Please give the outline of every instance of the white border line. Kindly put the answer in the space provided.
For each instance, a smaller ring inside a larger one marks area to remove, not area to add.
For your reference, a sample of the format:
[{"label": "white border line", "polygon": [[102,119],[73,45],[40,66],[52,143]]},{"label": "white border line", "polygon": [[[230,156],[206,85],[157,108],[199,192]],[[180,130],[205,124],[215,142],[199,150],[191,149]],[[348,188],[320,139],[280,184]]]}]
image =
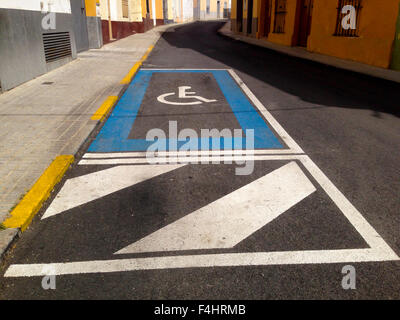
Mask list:
[{"label": "white border line", "polygon": [[[161,157],[178,156],[182,157],[191,156],[200,156],[209,155],[213,156],[226,155],[237,155],[268,154],[278,155],[283,154],[293,154],[293,150],[283,149],[254,150],[246,149],[238,149],[236,150],[209,150],[187,151],[159,151],[154,153],[154,157]],[[134,158],[145,157],[147,156],[146,152],[117,152],[113,153],[85,153],[82,158],[85,159],[95,159],[120,158]],[[303,154],[302,152],[299,154]]]},{"label": "white border line", "polygon": [[386,254],[391,257],[399,258],[383,239],[361,214],[339,190],[309,157],[310,156],[303,155],[298,158],[304,166],[341,211],[357,231],[369,245],[373,249]]},{"label": "white border line", "polygon": [[51,267],[54,275],[119,272],[142,270],[187,268],[238,266],[283,265],[306,264],[349,263],[364,262],[387,261],[400,260],[397,255],[361,214],[334,185],[307,155],[288,155],[286,156],[263,156],[269,160],[299,160],[342,212],[371,248],[361,249],[351,249],[331,250],[299,251],[269,252],[192,255],[108,260],[42,264],[31,264],[11,265],[5,273],[4,277],[24,277],[43,276]]},{"label": "white border line", "polygon": [[142,270],[176,269],[187,268],[198,268],[211,267],[246,266],[279,265],[311,264],[344,263],[383,261],[391,260],[385,254],[373,249],[352,249],[346,250],[305,251],[285,252],[234,253],[228,254],[217,254],[176,256],[124,259],[89,261],[45,264],[31,264],[11,265],[6,272],[4,277],[26,277],[45,276],[51,269],[51,275],[63,275],[118,272],[124,272]]},{"label": "white border line", "polygon": [[243,91],[248,97],[254,105],[260,112],[264,116],[267,121],[289,148],[293,153],[305,153],[300,147],[290,136],[276,120],[272,115],[258,99],[247,86],[239,77],[232,68],[228,70],[228,71],[232,77],[237,83]]},{"label": "white border line", "polygon": [[298,159],[300,155],[237,155],[231,156],[227,155],[219,156],[211,156],[205,155],[203,156],[191,156],[187,157],[179,156],[162,157],[134,158],[105,159],[83,159],[79,161],[78,165],[110,165],[133,164],[200,164],[217,163],[226,164],[234,162],[265,160],[281,160],[283,156],[286,159]]}]

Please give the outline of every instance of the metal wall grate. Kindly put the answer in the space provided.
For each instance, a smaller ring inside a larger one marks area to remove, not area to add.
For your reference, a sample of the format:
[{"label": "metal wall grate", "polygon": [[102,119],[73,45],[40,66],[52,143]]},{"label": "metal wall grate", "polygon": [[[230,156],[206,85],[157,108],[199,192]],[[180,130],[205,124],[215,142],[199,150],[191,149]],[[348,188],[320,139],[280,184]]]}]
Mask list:
[{"label": "metal wall grate", "polygon": [[[362,8],[361,1],[362,0],[339,0],[338,2],[337,13],[337,18],[336,27],[335,31],[334,36],[353,37],[358,37],[359,21],[360,13]],[[347,5],[351,5],[355,8],[356,28],[354,29],[343,29],[342,24],[342,20],[346,14],[342,14],[342,8]]]},{"label": "metal wall grate", "polygon": [[61,59],[65,57],[72,56],[71,41],[69,32],[57,32],[53,33],[43,33],[43,40],[45,56],[45,59],[47,63]]}]

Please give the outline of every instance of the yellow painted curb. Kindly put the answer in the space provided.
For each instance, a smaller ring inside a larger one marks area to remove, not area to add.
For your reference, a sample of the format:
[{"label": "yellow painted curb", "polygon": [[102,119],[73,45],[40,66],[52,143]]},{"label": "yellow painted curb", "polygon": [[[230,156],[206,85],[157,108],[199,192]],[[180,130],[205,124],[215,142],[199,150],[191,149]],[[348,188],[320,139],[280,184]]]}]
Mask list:
[{"label": "yellow painted curb", "polygon": [[109,96],[100,107],[93,115],[91,118],[91,120],[98,120],[103,121],[107,115],[118,99],[118,97],[116,96]]},{"label": "yellow painted curb", "polygon": [[129,84],[136,73],[142,64],[147,58],[151,51],[153,50],[154,46],[155,45],[150,45],[146,52],[141,59],[137,62],[135,64],[126,76],[121,80],[120,84]]},{"label": "yellow painted curb", "polygon": [[12,211],[11,213],[11,217],[4,221],[2,225],[7,228],[20,228],[22,232],[27,228],[35,215],[40,209],[43,203],[49,196],[54,187],[61,179],[71,164],[74,160],[74,156],[70,155],[63,155],[57,157],[50,165],[29,191]]},{"label": "yellow painted curb", "polygon": [[155,45],[151,45],[151,47],[150,45],[146,52],[143,56],[140,61],[143,62],[145,61],[152,50],[153,50],[154,46]]},{"label": "yellow painted curb", "polygon": [[138,69],[139,69],[142,64],[142,62],[140,61],[136,63],[135,64],[133,67],[125,77],[121,80],[120,84],[129,84],[136,73]]}]

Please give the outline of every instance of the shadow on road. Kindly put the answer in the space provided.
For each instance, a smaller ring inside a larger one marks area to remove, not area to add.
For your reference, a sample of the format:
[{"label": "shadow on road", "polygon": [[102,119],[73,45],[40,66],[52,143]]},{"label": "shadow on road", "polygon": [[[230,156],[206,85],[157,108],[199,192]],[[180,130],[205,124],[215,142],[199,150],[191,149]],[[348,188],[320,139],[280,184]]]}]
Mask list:
[{"label": "shadow on road", "polygon": [[400,91],[400,84],[382,79],[376,78],[302,59],[285,55],[266,48],[255,46],[231,39],[218,34],[217,32],[225,22],[196,22],[196,23],[176,28],[174,32],[165,32],[162,37],[169,45],[179,48],[190,49],[258,79],[269,85],[312,104],[324,107],[339,107],[361,109],[370,109],[374,117],[381,117],[382,112],[391,114],[400,117],[399,103]]}]

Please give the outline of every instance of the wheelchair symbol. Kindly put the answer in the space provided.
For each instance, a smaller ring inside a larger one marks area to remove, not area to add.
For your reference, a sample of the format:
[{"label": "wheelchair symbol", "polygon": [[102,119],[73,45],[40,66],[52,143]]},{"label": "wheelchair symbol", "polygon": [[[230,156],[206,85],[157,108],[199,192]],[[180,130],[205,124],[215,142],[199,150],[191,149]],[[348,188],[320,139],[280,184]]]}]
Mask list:
[{"label": "wheelchair symbol", "polygon": [[162,94],[156,99],[160,102],[165,104],[174,105],[198,105],[204,103],[216,102],[218,100],[212,99],[207,99],[203,97],[194,95],[197,93],[193,92],[186,91],[192,88],[189,86],[181,86],[179,87],[178,88],[178,98],[181,99],[196,99],[199,101],[185,102],[176,102],[168,101],[164,98],[175,95],[175,92]]}]

